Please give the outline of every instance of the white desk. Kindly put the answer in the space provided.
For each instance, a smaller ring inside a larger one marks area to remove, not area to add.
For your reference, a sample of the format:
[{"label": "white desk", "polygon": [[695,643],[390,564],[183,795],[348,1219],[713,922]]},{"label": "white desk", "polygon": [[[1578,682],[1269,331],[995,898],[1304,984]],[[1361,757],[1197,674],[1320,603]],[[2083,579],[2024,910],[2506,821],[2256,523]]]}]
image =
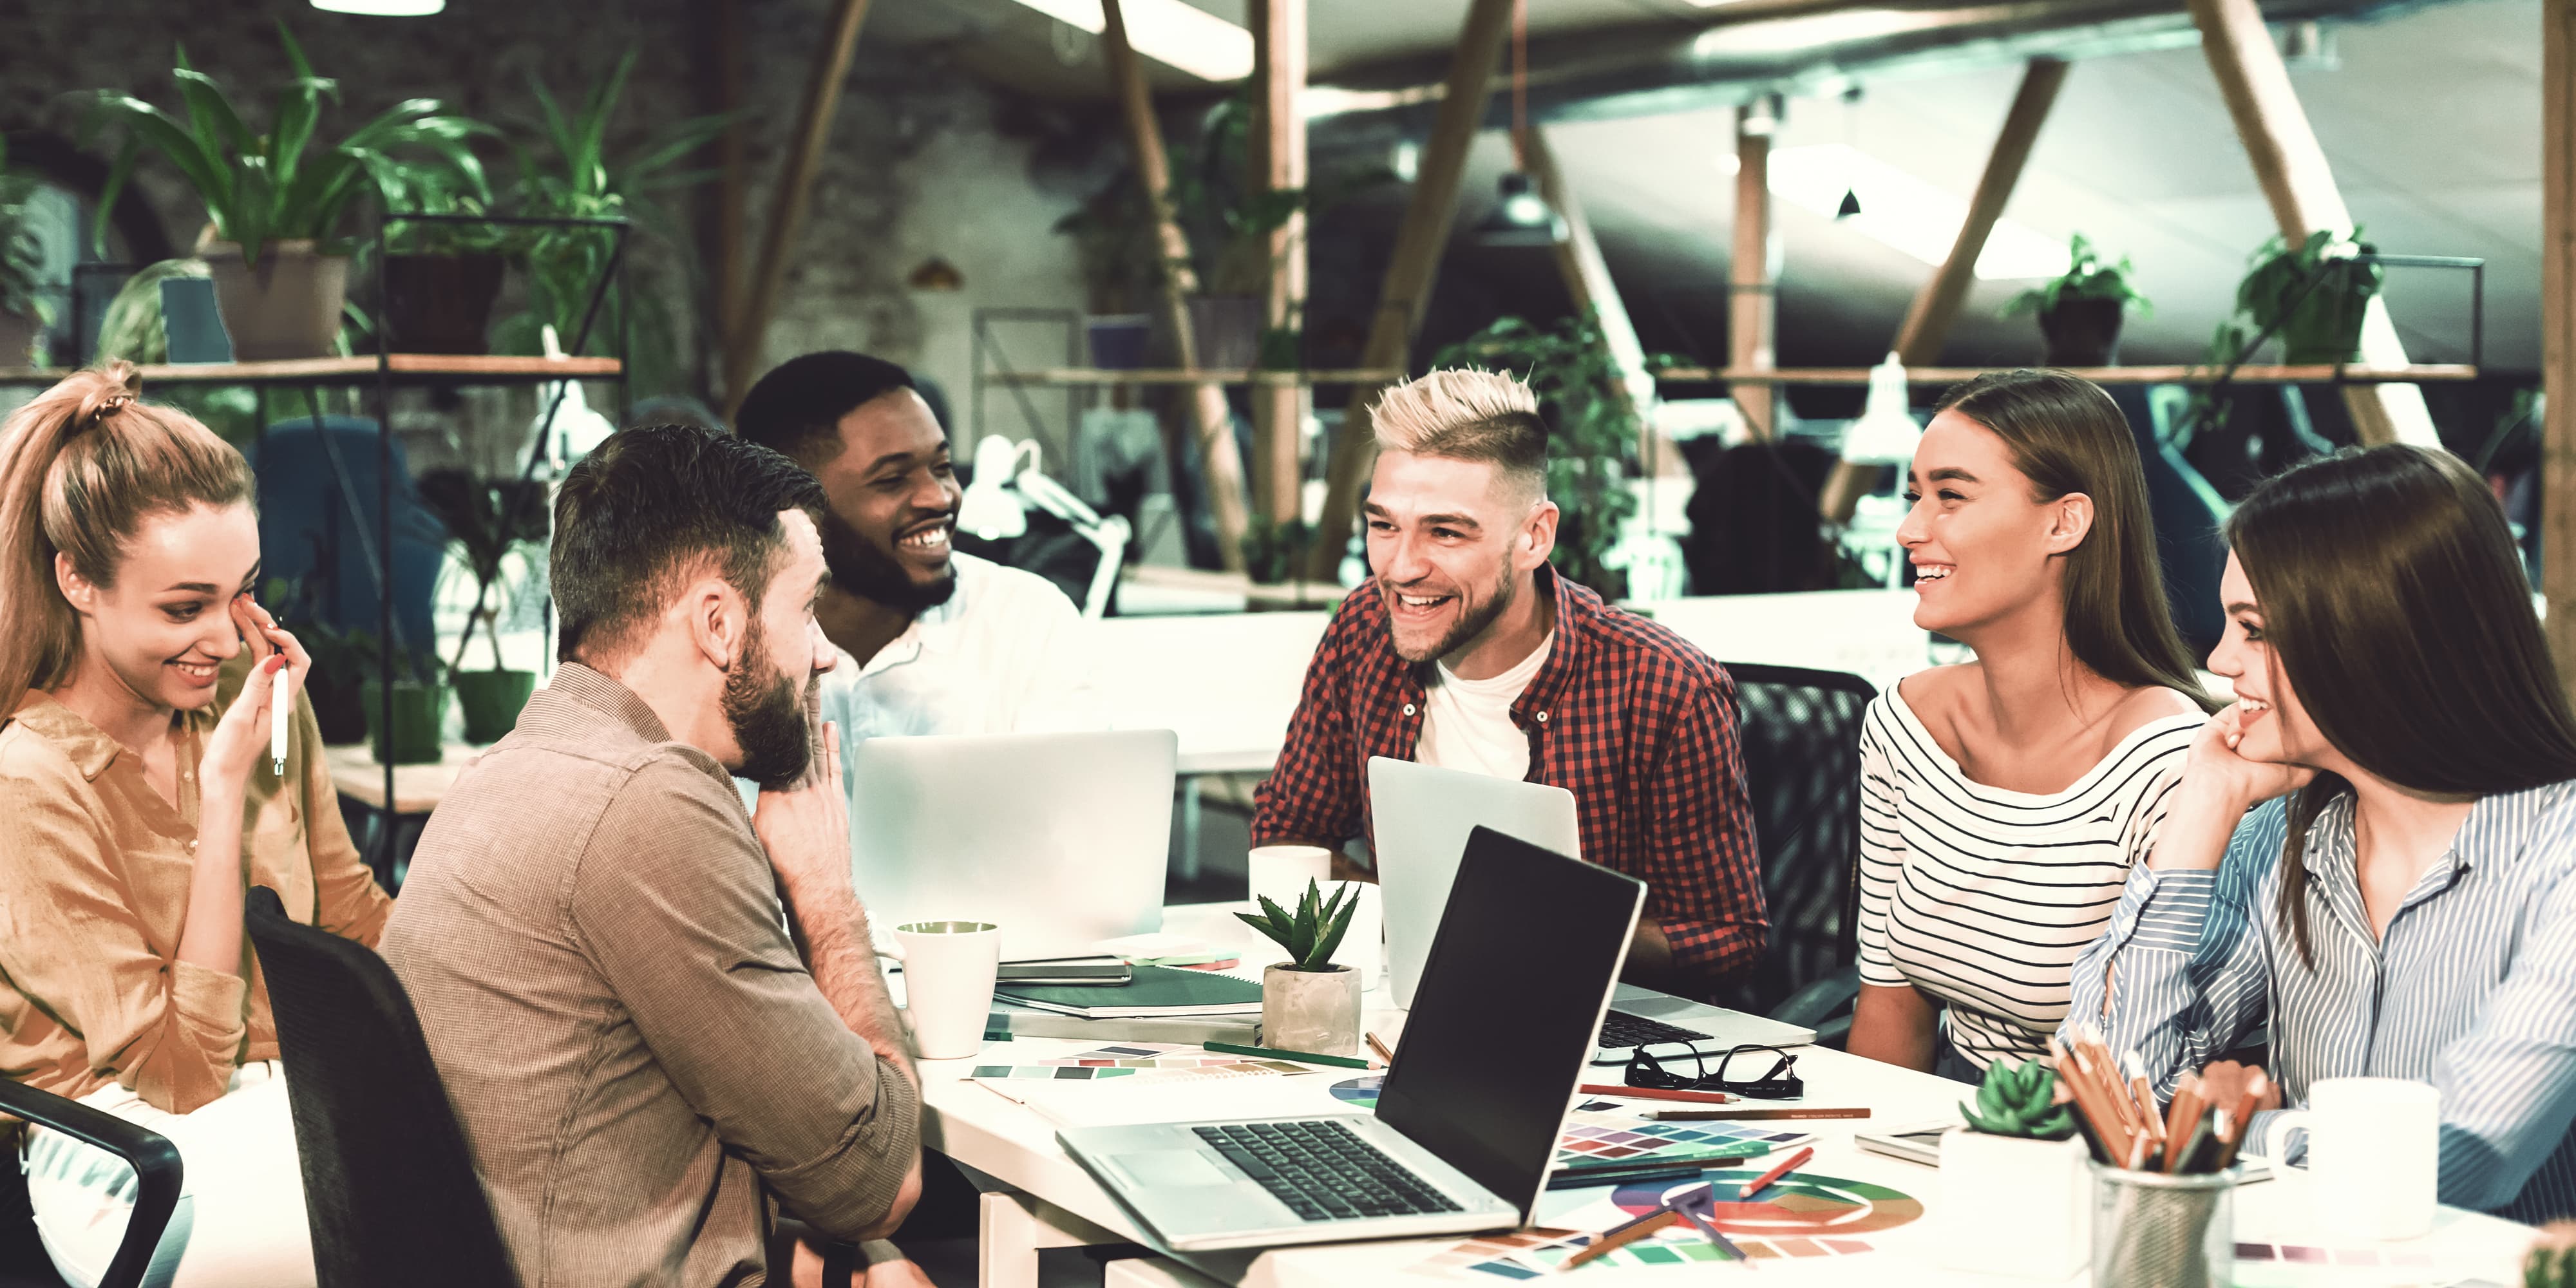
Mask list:
[{"label": "white desk", "polygon": [[[984,1196],[984,1288],[1031,1288],[1038,1247],[1151,1241],[1056,1143],[1054,1126],[1035,1112],[965,1079],[974,1060],[925,1065],[923,1125],[926,1145],[1001,1180],[1019,1192]],[[1936,1170],[1859,1150],[1849,1142],[1853,1132],[1952,1116],[1967,1086],[1823,1049],[1802,1050],[1797,1071],[1809,1081],[1808,1104],[1870,1106],[1871,1120],[1810,1120],[1796,1124],[1820,1137],[1810,1173],[1882,1184],[1924,1201],[1924,1219],[1866,1236],[1877,1248],[1867,1255],[1763,1262],[1763,1283],[1808,1282],[1886,1285],[2019,1283],[1941,1269],[1934,1260],[1941,1200]],[[1462,1241],[1452,1238],[1308,1246],[1255,1253],[1198,1254],[1113,1263],[1107,1283],[1135,1288],[1196,1288],[1212,1281],[1266,1288],[1376,1284],[1418,1286],[1442,1281],[1417,1272],[1425,1261]],[[2432,1236],[2387,1248],[2430,1253],[2448,1275],[2475,1274],[2501,1284],[2519,1282],[2518,1261],[2532,1234],[2528,1228],[2492,1217],[2445,1209]],[[2234,1221],[2238,1241],[2343,1246],[2339,1241],[2307,1236],[2295,1179],[2247,1185],[2237,1195]],[[1702,1283],[1722,1268],[1586,1269],[1584,1282],[1681,1286]],[[2375,1272],[2375,1277],[2338,1267],[2330,1279],[2283,1267],[2243,1283],[2424,1283],[2422,1271]],[[1269,1112],[1288,1081],[1325,1084],[1358,1075],[1338,1070],[1304,1079],[1253,1079],[1215,1085],[1241,1091],[1251,1114]],[[1023,1040],[990,1046],[981,1061],[1061,1056],[1099,1042]],[[1556,1191],[1542,1200],[1539,1223],[1593,1201],[1598,1191]],[[1166,923],[1176,930],[1208,934],[1210,907],[1170,909]],[[1101,1084],[1083,1089],[1119,1096],[1138,1089]],[[1507,1281],[1470,1275],[1463,1281],[1507,1288]],[[1370,994],[1375,1013],[1384,995]]]}]

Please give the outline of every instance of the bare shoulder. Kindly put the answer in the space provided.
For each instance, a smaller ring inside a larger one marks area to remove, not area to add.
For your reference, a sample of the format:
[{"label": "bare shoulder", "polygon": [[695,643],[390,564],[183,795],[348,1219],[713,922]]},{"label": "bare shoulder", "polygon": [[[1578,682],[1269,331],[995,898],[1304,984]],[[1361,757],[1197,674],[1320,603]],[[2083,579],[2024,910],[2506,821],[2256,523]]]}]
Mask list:
[{"label": "bare shoulder", "polygon": [[2113,707],[2103,723],[2102,744],[2106,753],[2141,728],[2154,723],[2181,716],[2199,718],[2206,715],[2197,703],[2181,691],[2161,686],[2143,686],[2126,692]]},{"label": "bare shoulder", "polygon": [[1960,709],[1961,704],[1982,693],[1984,687],[1980,662],[1972,661],[1931,667],[1905,675],[1898,684],[1898,695],[1918,719],[1929,725],[1938,717],[1945,720]]}]

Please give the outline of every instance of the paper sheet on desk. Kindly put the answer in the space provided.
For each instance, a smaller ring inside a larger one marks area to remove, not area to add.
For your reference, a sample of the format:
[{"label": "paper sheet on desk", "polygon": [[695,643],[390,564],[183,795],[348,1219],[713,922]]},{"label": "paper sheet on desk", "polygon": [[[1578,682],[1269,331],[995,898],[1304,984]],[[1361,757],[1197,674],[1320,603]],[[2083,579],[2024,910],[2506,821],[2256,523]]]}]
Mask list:
[{"label": "paper sheet on desk", "polygon": [[1135,1078],[1106,1081],[978,1081],[979,1086],[1022,1104],[1058,1128],[1138,1125],[1209,1120],[1277,1118],[1351,1113],[1351,1106],[1335,1099],[1329,1090],[1335,1080],[1331,1074],[1315,1073],[1290,1076],[1179,1082]]}]

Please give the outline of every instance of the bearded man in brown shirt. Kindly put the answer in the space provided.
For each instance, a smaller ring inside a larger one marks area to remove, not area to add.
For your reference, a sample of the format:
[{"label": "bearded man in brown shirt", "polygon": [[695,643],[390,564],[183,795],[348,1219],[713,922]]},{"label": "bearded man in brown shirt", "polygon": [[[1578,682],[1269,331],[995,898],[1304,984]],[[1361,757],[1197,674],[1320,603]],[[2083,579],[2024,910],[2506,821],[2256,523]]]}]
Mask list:
[{"label": "bearded man in brown shirt", "polygon": [[[838,746],[811,744],[813,680],[833,662],[812,610],[826,568],[816,525],[826,500],[811,476],[769,449],[689,427],[661,426],[622,431],[569,472],[558,495],[549,573],[561,623],[558,672],[506,736],[463,773],[424,832],[382,949],[408,990],[519,1275],[526,1288],[619,1285],[739,1286],[788,1281],[770,1250],[780,1210],[834,1240],[881,1240],[907,1213],[920,1190],[919,1090],[851,882]],[[869,1243],[870,1283],[926,1282],[886,1244]],[[757,816],[747,815],[729,773],[763,785]],[[794,1279],[820,1278],[820,1259],[802,1250]]]}]

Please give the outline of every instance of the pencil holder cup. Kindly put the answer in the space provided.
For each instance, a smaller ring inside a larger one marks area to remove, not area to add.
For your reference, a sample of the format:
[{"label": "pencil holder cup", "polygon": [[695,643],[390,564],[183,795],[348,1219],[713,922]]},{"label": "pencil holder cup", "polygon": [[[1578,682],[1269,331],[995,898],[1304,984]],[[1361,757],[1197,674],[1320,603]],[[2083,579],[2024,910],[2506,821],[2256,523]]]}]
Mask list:
[{"label": "pencil holder cup", "polygon": [[1946,1267],[1988,1275],[2063,1281],[2085,1266],[2091,1228],[2087,1209],[2089,1153],[2081,1139],[2040,1140],[1958,1129],[1943,1135],[1940,1154],[1940,1261]]},{"label": "pencil holder cup", "polygon": [[2234,1249],[2232,1225],[2233,1197],[2242,1172],[2238,1167],[2206,1174],[2173,1174],[2118,1169],[2094,1163],[2091,1281],[2098,1285],[2153,1284],[2165,1288],[2224,1288],[2232,1282]]}]

